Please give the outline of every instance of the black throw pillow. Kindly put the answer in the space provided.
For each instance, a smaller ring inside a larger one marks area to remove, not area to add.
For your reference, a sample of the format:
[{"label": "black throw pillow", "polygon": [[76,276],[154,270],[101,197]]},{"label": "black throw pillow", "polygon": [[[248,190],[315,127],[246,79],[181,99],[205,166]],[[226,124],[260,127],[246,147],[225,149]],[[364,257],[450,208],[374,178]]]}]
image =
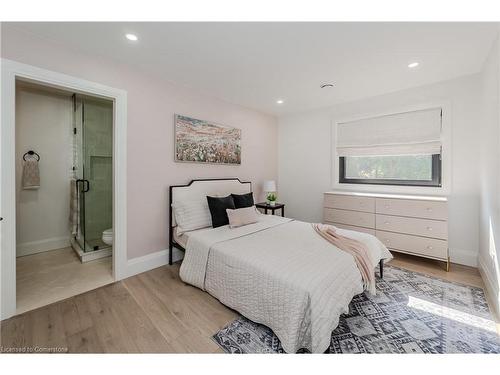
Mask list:
[{"label": "black throw pillow", "polygon": [[229,221],[226,209],[235,209],[235,205],[233,199],[234,198],[230,195],[226,197],[215,197],[207,196],[208,204],[212,219],[212,227],[215,228],[229,224]]},{"label": "black throw pillow", "polygon": [[254,205],[254,201],[253,194],[251,191],[250,193],[238,195],[239,194],[231,194],[232,197],[235,205],[236,209],[250,207]]}]

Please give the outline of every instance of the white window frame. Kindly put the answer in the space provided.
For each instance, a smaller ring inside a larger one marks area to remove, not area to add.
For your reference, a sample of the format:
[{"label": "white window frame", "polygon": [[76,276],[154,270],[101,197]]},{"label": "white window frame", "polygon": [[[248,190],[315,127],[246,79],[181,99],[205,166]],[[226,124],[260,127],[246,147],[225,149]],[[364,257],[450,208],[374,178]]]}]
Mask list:
[{"label": "white window frame", "polygon": [[[451,188],[451,172],[452,168],[451,159],[451,103],[448,101],[439,101],[441,102],[426,103],[395,108],[382,112],[367,113],[360,115],[355,115],[332,120],[331,129],[331,185],[334,190],[341,190],[365,192],[400,193],[404,194],[449,195]],[[339,156],[336,150],[337,130],[338,124],[355,121],[407,112],[432,109],[439,107],[442,109],[442,131],[441,138],[442,142],[441,163],[441,187],[419,186],[386,185],[370,184],[348,184],[339,182]]]}]

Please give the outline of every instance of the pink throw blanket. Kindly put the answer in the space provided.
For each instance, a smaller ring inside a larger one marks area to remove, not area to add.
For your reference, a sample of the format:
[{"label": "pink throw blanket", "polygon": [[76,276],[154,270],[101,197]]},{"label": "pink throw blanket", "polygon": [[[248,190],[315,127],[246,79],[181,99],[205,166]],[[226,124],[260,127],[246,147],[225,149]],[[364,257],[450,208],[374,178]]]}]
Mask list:
[{"label": "pink throw blanket", "polygon": [[361,274],[364,284],[364,288],[374,295],[376,294],[375,283],[375,274],[374,270],[375,266],[370,259],[366,245],[359,241],[339,234],[334,226],[323,224],[312,224],[315,231],[332,244],[341,250],[346,252],[352,255]]}]

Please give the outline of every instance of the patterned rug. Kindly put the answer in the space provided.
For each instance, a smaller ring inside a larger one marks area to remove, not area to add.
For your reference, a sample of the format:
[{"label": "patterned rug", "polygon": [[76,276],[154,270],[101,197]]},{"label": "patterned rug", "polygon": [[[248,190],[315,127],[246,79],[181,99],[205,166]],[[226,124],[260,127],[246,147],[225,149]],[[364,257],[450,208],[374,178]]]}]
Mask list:
[{"label": "patterned rug", "polygon": [[[500,353],[500,341],[482,289],[454,283],[387,265],[384,268],[384,280],[378,279],[376,297],[364,293],[354,297],[349,307],[349,313],[342,315],[338,326],[332,334],[330,346],[326,353]],[[240,317],[214,335],[213,339],[228,353],[284,353],[279,340],[268,327],[253,322],[243,317]]]}]

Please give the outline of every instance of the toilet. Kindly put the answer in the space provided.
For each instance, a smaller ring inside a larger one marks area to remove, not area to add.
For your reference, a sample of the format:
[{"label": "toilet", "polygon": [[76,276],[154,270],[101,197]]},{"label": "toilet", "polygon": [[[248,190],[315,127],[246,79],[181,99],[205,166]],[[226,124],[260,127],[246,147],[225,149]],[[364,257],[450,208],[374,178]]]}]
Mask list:
[{"label": "toilet", "polygon": [[111,228],[104,231],[103,232],[102,237],[102,241],[106,244],[110,246],[112,246],[113,242],[113,229]]}]

